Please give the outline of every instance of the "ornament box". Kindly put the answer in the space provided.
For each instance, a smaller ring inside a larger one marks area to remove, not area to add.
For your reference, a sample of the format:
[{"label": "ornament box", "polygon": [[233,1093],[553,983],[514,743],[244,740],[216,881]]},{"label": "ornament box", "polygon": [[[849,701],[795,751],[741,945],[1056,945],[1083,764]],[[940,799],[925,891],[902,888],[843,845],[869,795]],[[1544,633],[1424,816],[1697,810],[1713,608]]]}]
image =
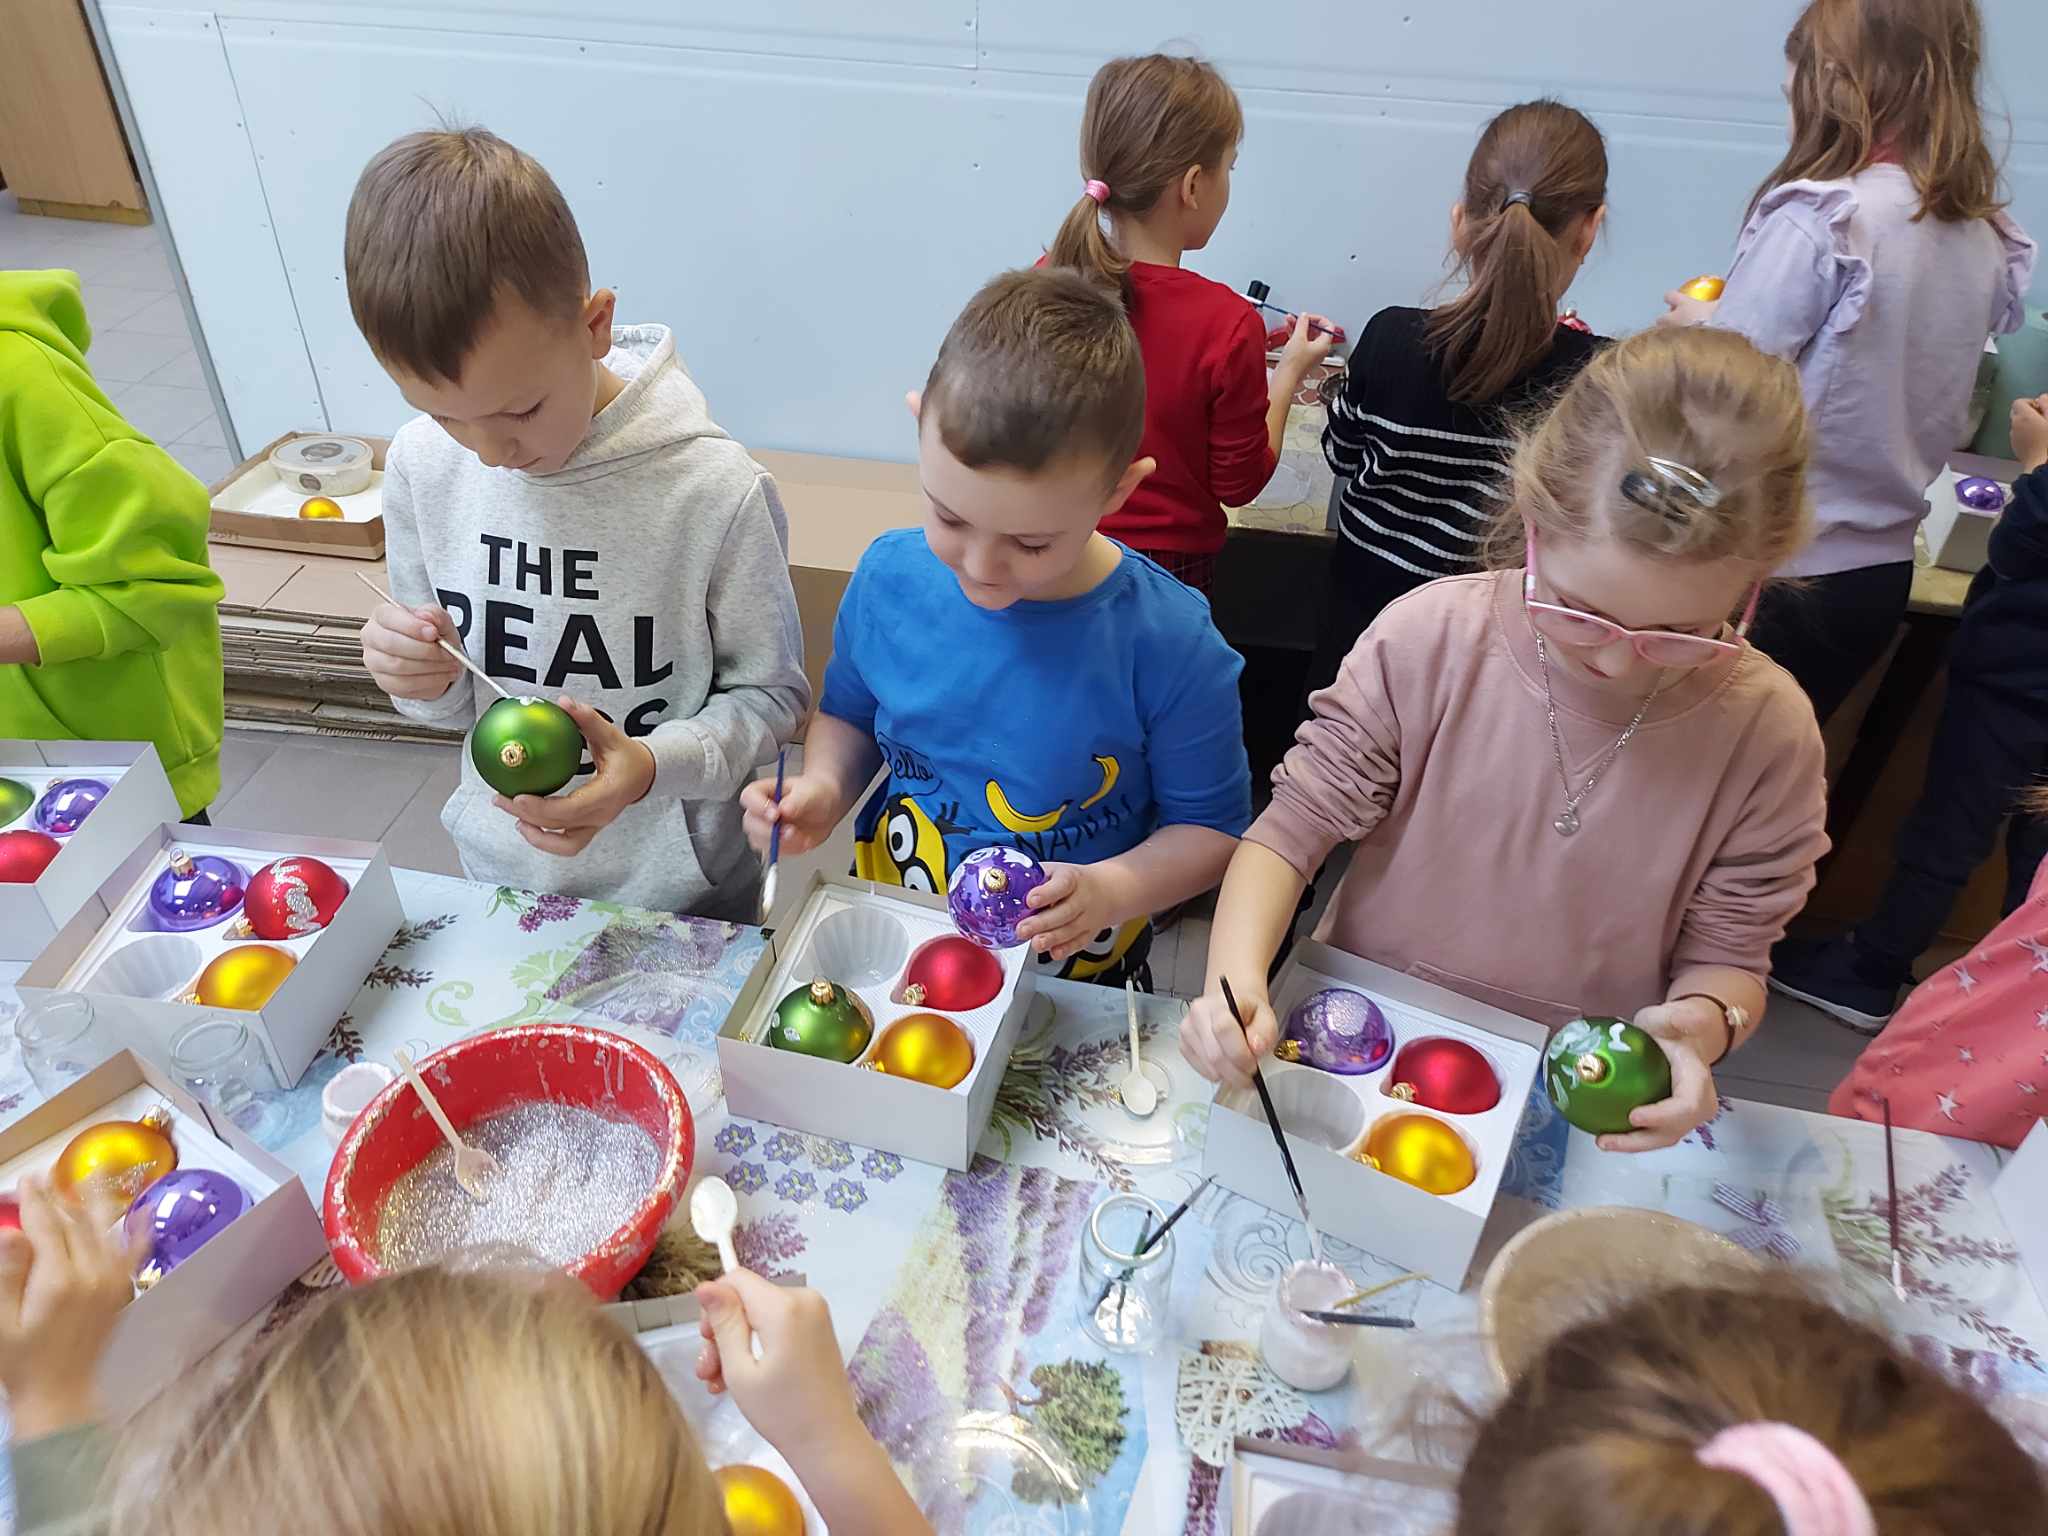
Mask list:
[{"label": "ornament box", "polygon": [[1958,452],[1951,455],[1949,463],[1927,489],[1928,514],[1923,529],[1932,564],[1943,569],[1974,574],[1988,561],[1988,538],[2001,512],[1974,508],[1961,502],[1956,489],[1961,480],[1972,477],[1992,480],[2004,490],[2008,505],[2011,499],[2012,484],[2021,472],[2017,462]]},{"label": "ornament box", "polygon": [[1302,1532],[1372,1531],[1377,1536],[1432,1536],[1451,1529],[1455,1521],[1457,1474],[1446,1468],[1381,1458],[1346,1449],[1330,1449],[1238,1435],[1232,1449],[1229,1484],[1231,1536],[1293,1536]]},{"label": "ornament box", "polygon": [[[1370,1073],[1345,1077],[1304,1064],[1268,1060],[1261,1069],[1284,1124],[1311,1210],[1322,1230],[1454,1290],[1461,1288],[1488,1217],[1549,1035],[1544,1026],[1311,940],[1298,945],[1270,994],[1283,1027],[1292,1009],[1318,991],[1336,986],[1363,992],[1379,1005],[1393,1031],[1394,1047],[1385,1064]],[[1210,1114],[1203,1169],[1224,1186],[1292,1218],[1296,1205],[1255,1090],[1219,1090]],[[1370,1167],[1351,1156],[1389,1115],[1423,1115],[1451,1127],[1465,1144],[1477,1169],[1470,1183],[1450,1194],[1434,1194]],[[1500,1086],[1499,1099],[1490,1110],[1471,1114],[1450,1114],[1391,1096],[1400,1049],[1419,1039],[1441,1036],[1465,1042],[1487,1059]]]},{"label": "ornament box", "polygon": [[2030,1279],[2042,1307],[2048,1310],[2048,1119],[2039,1119],[2000,1169],[1991,1186],[1993,1201],[2017,1247],[2020,1266]]},{"label": "ornament box", "polygon": [[[286,433],[262,447],[209,487],[211,540],[225,545],[244,545],[367,560],[382,560],[386,549],[381,495],[389,439],[366,434]],[[362,491],[331,497],[343,510],[341,518],[305,519],[298,516],[300,505],[320,491],[286,484],[269,460],[278,447],[303,437],[349,435],[372,448],[372,482]]]},{"label": "ornament box", "polygon": [[[719,1032],[718,1052],[728,1110],[733,1113],[959,1170],[968,1168],[989,1116],[1008,1058],[1032,1000],[1034,972],[1024,947],[993,952],[1003,974],[994,999],[976,1008],[944,1012],[974,1039],[974,1060],[966,1078],[947,1089],[863,1067],[890,1024],[913,1014],[943,1011],[933,1006],[892,1001],[919,946],[933,939],[957,936],[945,898],[819,872],[813,876],[791,920],[772,937]],[[788,994],[820,977],[844,984],[859,997],[873,1019],[873,1038],[852,1065],[766,1044],[779,1005]],[[871,981],[831,973],[845,962],[821,968],[820,954],[836,951],[873,968]]]},{"label": "ornament box", "polygon": [[0,831],[36,830],[35,804],[53,782],[87,777],[109,785],[107,793],[76,830],[58,839],[63,848],[35,882],[0,884],[0,961],[31,961],[73,917],[93,900],[94,893],[141,839],[163,822],[177,822],[181,810],[151,743],[0,740],[0,779],[27,786],[35,799],[12,820],[0,806]]},{"label": "ornament box", "polygon": [[133,1119],[168,1104],[173,1124],[168,1132],[183,1168],[208,1168],[227,1175],[241,1185],[252,1203],[224,1229],[137,1297],[120,1315],[99,1371],[102,1396],[126,1414],[190,1369],[327,1255],[320,1219],[298,1176],[224,1118],[215,1118],[166,1074],[132,1052],[122,1051],[0,1131],[0,1190],[13,1191],[23,1174],[47,1172],[74,1134],[103,1121]]},{"label": "ornament box", "polygon": [[[43,993],[79,993],[88,997],[116,1040],[151,1060],[168,1063],[172,1040],[184,1026],[213,1014],[226,1013],[249,1025],[285,1085],[296,1084],[404,920],[390,869],[381,847],[369,843],[159,823],[98,887],[91,900],[50,942],[16,983],[24,999]],[[241,908],[209,926],[178,932],[153,931],[142,923],[153,883],[166,869],[175,850],[227,859],[240,867],[246,879],[271,861],[293,854],[318,859],[332,867],[351,887],[326,927],[310,934],[271,941],[231,935]],[[262,942],[291,953],[296,961],[259,1009],[181,1002],[202,968],[231,947]]]}]

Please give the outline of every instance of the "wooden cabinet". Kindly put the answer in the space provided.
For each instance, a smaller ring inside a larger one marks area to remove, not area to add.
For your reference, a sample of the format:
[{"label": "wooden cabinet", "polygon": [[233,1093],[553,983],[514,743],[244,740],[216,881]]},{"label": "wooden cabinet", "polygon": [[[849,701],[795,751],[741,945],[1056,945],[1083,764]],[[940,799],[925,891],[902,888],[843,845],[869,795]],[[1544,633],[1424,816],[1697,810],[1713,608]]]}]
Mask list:
[{"label": "wooden cabinet", "polygon": [[0,172],[26,212],[140,223],[148,221],[147,207],[130,159],[122,127],[79,0],[5,0],[0,5]]}]

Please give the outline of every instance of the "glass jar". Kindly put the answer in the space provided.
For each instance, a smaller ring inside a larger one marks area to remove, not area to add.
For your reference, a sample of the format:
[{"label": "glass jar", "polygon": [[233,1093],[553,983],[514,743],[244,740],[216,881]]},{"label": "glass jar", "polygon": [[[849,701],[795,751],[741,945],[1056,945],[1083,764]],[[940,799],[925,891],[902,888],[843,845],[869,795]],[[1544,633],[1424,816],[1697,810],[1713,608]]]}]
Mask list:
[{"label": "glass jar", "polygon": [[251,1136],[259,1138],[282,1117],[281,1086],[259,1041],[244,1023],[229,1017],[217,1016],[204,1019],[184,1029],[172,1042],[171,1058],[172,1073],[189,1092]]},{"label": "glass jar", "polygon": [[1304,1316],[1308,1310],[1328,1310],[1355,1288],[1347,1273],[1328,1263],[1309,1261],[1295,1263],[1280,1279],[1261,1323],[1259,1340],[1262,1357],[1274,1376],[1303,1392],[1320,1392],[1336,1386],[1350,1370],[1352,1343],[1345,1328]]},{"label": "glass jar", "polygon": [[1121,1353],[1148,1353],[1165,1337],[1174,1257],[1173,1233],[1154,1238],[1165,1223],[1165,1213],[1153,1201],[1134,1194],[1112,1194],[1101,1200],[1090,1214],[1081,1243],[1077,1310],[1084,1332],[1108,1350]]},{"label": "glass jar", "polygon": [[99,1065],[112,1051],[112,1045],[101,1035],[90,1000],[78,995],[55,995],[28,1003],[15,1022],[16,1033],[22,1052],[25,1071],[45,1098],[51,1097]]}]

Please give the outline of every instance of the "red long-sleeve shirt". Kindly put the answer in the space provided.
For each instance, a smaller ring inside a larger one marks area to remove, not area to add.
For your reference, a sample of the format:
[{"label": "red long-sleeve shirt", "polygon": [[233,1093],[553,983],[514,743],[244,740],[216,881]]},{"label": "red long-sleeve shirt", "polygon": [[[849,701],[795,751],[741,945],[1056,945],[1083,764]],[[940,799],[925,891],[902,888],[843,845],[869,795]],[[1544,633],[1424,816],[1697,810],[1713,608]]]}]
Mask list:
[{"label": "red long-sleeve shirt", "polygon": [[1120,510],[1102,523],[1102,531],[1136,549],[1211,554],[1223,548],[1227,525],[1222,506],[1245,504],[1265,486],[1276,466],[1267,431],[1268,390],[1265,366],[1265,331],[1258,312],[1243,296],[1190,270],[1136,262],[1130,272],[1133,291],[1129,314],[1145,361],[1147,402],[1140,456],[1152,456],[1158,464]]}]

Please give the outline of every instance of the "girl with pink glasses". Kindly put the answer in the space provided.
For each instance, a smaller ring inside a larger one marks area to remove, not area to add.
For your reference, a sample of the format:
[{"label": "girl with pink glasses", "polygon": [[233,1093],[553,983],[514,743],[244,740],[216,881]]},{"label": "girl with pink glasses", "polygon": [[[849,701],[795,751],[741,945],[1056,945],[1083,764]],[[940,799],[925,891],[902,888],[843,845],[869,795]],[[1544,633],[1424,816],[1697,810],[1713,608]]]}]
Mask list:
[{"label": "girl with pink glasses", "polygon": [[[1663,330],[1633,337],[1595,358],[1513,456],[1511,496],[1489,541],[1489,571],[1437,580],[1392,603],[1358,641],[1274,777],[1273,799],[1232,858],[1213,923],[1207,990],[1181,1032],[1188,1059],[1210,1078],[1241,1084],[1278,1035],[1265,978],[1307,881],[1340,842],[1358,845],[1316,933],[1320,940],[1555,1027],[1582,1013],[1627,1016],[1660,1038],[1674,1065],[1673,1098],[1637,1111],[1632,1132],[1601,1139],[1613,1151],[1671,1145],[1716,1109],[1712,1069],[1760,1023],[1770,947],[1803,903],[1824,847],[1823,747],[1811,708],[1788,674],[1745,642],[1761,580],[1804,545],[1812,525],[1805,480],[1808,439],[1796,371],[1729,332]],[[1241,1032],[1221,998],[1226,976],[1246,1013]]]}]

